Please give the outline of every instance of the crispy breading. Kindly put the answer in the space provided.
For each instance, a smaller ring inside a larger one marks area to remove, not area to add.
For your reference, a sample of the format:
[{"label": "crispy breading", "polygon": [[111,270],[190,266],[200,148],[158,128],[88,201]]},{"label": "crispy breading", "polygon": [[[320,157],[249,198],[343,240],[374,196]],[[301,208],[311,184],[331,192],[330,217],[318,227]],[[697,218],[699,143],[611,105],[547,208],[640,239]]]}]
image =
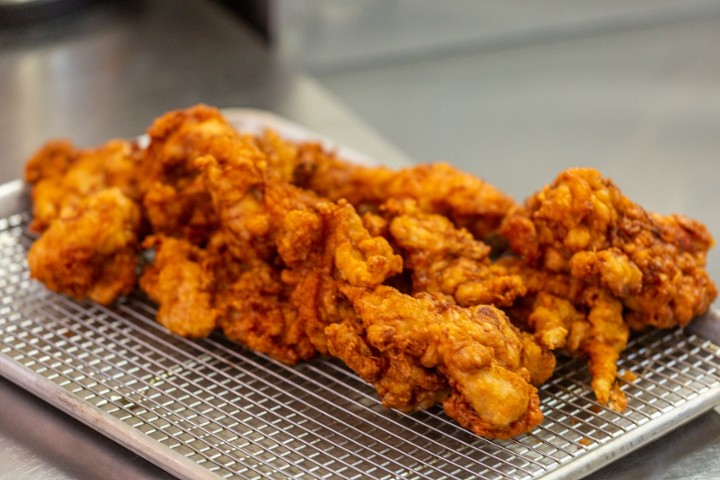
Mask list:
[{"label": "crispy breading", "polygon": [[140,286],[159,306],[157,320],[172,332],[191,338],[201,338],[210,334],[216,327],[218,312],[212,305],[212,280],[202,266],[207,253],[186,240],[159,235],[147,237],[143,243],[143,247],[154,249],[154,256],[152,264],[146,267],[140,280]]},{"label": "crispy breading", "polygon": [[302,143],[297,148],[294,160],[287,163],[295,165],[294,183],[314,191],[332,200],[346,199],[362,213],[369,210],[374,210],[391,199],[404,200],[413,199],[422,211],[446,216],[458,226],[465,228],[478,238],[483,239],[492,237],[507,212],[514,204],[512,198],[478,177],[460,171],[446,163],[431,163],[395,170],[384,167],[369,167],[344,161],[332,152],[326,151],[318,143]]},{"label": "crispy breading", "polygon": [[27,256],[32,276],[58,292],[107,304],[133,289],[142,247],[148,251],[140,286],[158,305],[158,321],[177,334],[197,339],[220,329],[230,340],[289,364],[326,354],[339,358],[375,388],[385,406],[410,411],[442,403],[447,414],[475,433],[490,438],[507,438],[533,429],[541,420],[537,387],[552,375],[556,351],[588,358],[592,388],[600,402],[622,410],[627,402],[617,380],[617,361],[633,328],[682,326],[707,309],[717,292],[705,269],[705,257],[714,240],[702,224],[679,215],[651,215],[625,197],[612,182],[591,169],[569,169],[519,207],[511,198],[484,181],[441,162],[397,170],[351,164],[316,142],[290,142],[271,130],[255,136],[239,134],[216,108],[199,105],[165,114],[149,126],[145,150],[134,141],[114,140],[99,148],[81,150],[62,140],[45,145],[28,163],[24,175],[33,188],[33,228],[42,234]]},{"label": "crispy breading", "polygon": [[121,295],[129,293],[137,283],[135,270],[139,257],[137,235],[140,224],[140,212],[135,203],[126,197],[118,187],[101,190],[63,208],[58,217],[28,251],[28,260],[31,276],[41,281],[51,290],[69,295],[79,299],[89,298],[103,304],[108,304]]},{"label": "crispy breading", "polygon": [[137,200],[139,196],[139,188],[137,184],[137,170],[142,154],[138,146],[133,142],[122,140],[113,140],[98,148],[92,149],[78,149],[66,141],[54,141],[47,144],[32,157],[25,168],[25,180],[32,185],[33,217],[31,228],[39,233],[46,230],[59,215],[64,207],[75,206],[87,196],[109,187],[117,187],[130,199]]},{"label": "crispy breading", "polygon": [[147,131],[149,142],[138,173],[145,214],[154,232],[185,238],[196,244],[204,243],[217,225],[217,220],[207,191],[200,176],[200,170],[194,161],[199,157],[212,153],[214,139],[227,137],[235,139],[241,136],[217,109],[203,105],[197,105],[188,109],[168,112],[154,121]]},{"label": "crispy breading", "polygon": [[381,207],[381,213],[388,221],[388,234],[404,256],[405,267],[412,272],[412,292],[427,292],[437,296],[447,297],[462,306],[485,304],[500,306],[508,306],[526,293],[522,280],[518,275],[509,274],[503,269],[495,268],[490,259],[491,247],[471,235],[466,229],[456,227],[448,218],[441,215],[422,211],[414,200],[399,201],[391,199]]},{"label": "crispy breading", "polygon": [[707,309],[718,293],[705,268],[707,250],[713,245],[713,240],[706,228],[697,222],[678,215],[665,216],[649,213],[623,195],[614,183],[595,170],[577,168],[562,172],[554,182],[529,198],[523,207],[516,208],[505,219],[500,231],[523,260],[505,259],[499,263],[522,277],[530,296],[535,296],[535,304],[528,320],[541,344],[553,349],[563,348],[572,354],[584,353],[589,359],[593,389],[599,401],[621,408],[625,401],[617,386],[615,364],[626,344],[630,328],[638,330],[651,326],[661,328],[684,325]]},{"label": "crispy breading", "polygon": [[[360,317],[363,326],[353,336],[347,327],[335,325],[328,328],[331,353],[357,368],[362,377],[379,387],[378,392],[385,403],[396,408],[411,409],[427,407],[429,403],[442,400],[447,414],[477,434],[490,438],[507,438],[529,430],[542,420],[536,388],[532,385],[530,372],[523,364],[523,339],[501,310],[485,305],[463,308],[429,294],[405,295],[390,287],[380,286],[371,290],[354,288],[345,290]],[[376,361],[367,366],[363,363],[368,353]],[[354,359],[357,354],[363,356],[361,360]],[[402,389],[399,395],[395,388]]]},{"label": "crispy breading", "polygon": [[[220,325],[229,337],[248,345],[248,340],[237,333],[252,331],[255,339],[251,347],[291,363],[307,357],[311,353],[305,344],[309,342],[319,353],[326,353],[324,326],[340,321],[352,313],[339,292],[334,275],[336,262],[354,262],[354,277],[348,280],[355,285],[366,285],[370,282],[381,283],[387,276],[401,271],[401,262],[383,238],[370,238],[353,208],[346,203],[336,204],[288,183],[278,176],[269,175],[267,157],[248,139],[220,139],[215,147],[217,156],[208,155],[197,160],[218,215],[226,249],[231,256],[228,261],[242,262],[246,269],[240,278],[226,280],[234,299],[225,303],[231,310],[221,317]],[[282,339],[286,332],[292,332],[293,341],[281,340],[281,344],[299,346],[304,353],[278,355],[279,348],[264,348],[257,339],[262,338],[262,332],[272,332],[267,340],[271,346],[279,334]],[[253,294],[252,276],[255,272],[265,283]],[[255,326],[251,329],[244,327],[250,317]]]}]

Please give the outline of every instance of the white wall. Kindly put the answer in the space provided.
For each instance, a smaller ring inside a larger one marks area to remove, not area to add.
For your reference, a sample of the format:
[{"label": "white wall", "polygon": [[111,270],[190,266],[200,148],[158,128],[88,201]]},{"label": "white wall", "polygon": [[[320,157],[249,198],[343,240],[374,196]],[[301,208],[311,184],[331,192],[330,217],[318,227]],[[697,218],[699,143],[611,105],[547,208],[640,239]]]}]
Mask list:
[{"label": "white wall", "polygon": [[395,62],[414,57],[455,53],[462,49],[493,48],[507,45],[561,39],[569,36],[588,35],[615,30],[635,28],[700,16],[720,9],[720,0],[556,0],[534,1],[500,0],[278,0],[272,5],[273,11],[271,29],[276,41],[278,55],[284,60],[298,65],[312,72],[351,68],[381,62]]}]

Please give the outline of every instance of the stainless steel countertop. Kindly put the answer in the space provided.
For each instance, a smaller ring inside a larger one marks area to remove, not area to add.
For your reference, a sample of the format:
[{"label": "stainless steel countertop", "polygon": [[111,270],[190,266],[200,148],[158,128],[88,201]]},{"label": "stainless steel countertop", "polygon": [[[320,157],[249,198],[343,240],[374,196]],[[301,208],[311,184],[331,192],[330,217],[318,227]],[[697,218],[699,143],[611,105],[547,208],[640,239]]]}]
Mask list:
[{"label": "stainless steel countertop", "polygon": [[[82,12],[22,29],[9,27],[0,32],[0,184],[20,177],[23,164],[28,155],[49,138],[68,137],[80,145],[96,145],[114,136],[127,137],[139,134],[159,113],[201,102],[224,107],[252,107],[270,110],[395,166],[408,160],[310,78],[287,70],[248,30],[212,2],[149,0],[99,3]],[[172,478],[168,474],[1,378],[0,381],[0,478],[53,479]],[[706,478],[707,472],[720,471],[720,417],[712,411],[661,440],[596,473],[590,478]]]},{"label": "stainless steel countertop", "polygon": [[361,147],[365,153],[385,158],[391,163],[406,162],[407,158],[378,136],[309,77],[290,72],[276,61],[266,47],[236,18],[210,0],[194,1],[129,0],[97,2],[83,11],[22,28],[3,27],[0,31],[0,142],[1,156],[0,184],[21,177],[23,164],[29,155],[50,138],[68,138],[80,146],[95,146],[112,137],[131,137],[142,133],[154,118],[169,110],[186,107],[199,102],[221,107],[249,107],[270,110],[320,133],[329,133],[341,143]]}]

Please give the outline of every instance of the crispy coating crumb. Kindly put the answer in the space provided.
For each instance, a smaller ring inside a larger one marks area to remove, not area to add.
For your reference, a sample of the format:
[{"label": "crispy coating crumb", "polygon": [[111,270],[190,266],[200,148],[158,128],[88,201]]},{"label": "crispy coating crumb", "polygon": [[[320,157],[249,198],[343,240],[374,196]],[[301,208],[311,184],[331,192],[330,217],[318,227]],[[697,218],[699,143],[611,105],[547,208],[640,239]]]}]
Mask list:
[{"label": "crispy coating crumb", "polygon": [[141,156],[141,152],[135,143],[123,140],[113,140],[99,148],[82,150],[74,148],[68,141],[54,141],[47,144],[32,157],[25,168],[25,180],[32,185],[33,217],[31,228],[38,232],[43,232],[58,218],[63,208],[68,207],[74,208],[86,197],[107,188],[118,187],[124,195],[133,200],[139,197],[136,172]]},{"label": "crispy coating crumb", "polygon": [[199,338],[207,336],[215,329],[218,312],[212,305],[211,282],[202,266],[206,252],[191,244],[187,240],[161,236],[152,236],[146,238],[143,244],[144,248],[155,248],[154,262],[145,269],[140,281],[141,288],[160,306],[157,317],[158,321],[173,332],[186,337]]}]

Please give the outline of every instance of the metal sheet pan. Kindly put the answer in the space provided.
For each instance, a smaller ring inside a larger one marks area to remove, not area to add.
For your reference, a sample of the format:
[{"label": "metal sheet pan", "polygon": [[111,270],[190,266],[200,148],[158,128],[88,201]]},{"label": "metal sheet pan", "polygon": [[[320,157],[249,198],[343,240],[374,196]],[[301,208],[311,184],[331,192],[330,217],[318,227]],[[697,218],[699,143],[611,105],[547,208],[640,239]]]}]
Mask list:
[{"label": "metal sheet pan", "polygon": [[[0,187],[0,370],[1,374],[180,478],[353,478],[447,478],[550,479],[582,476],[659,437],[720,403],[720,346],[704,336],[717,332],[718,316],[714,311],[694,321],[692,329],[651,330],[633,338],[619,363],[620,370],[634,373],[638,378],[624,387],[630,397],[627,412],[617,413],[598,405],[588,387],[590,377],[583,362],[561,359],[553,379],[540,389],[545,422],[528,434],[506,441],[488,441],[461,429],[437,408],[409,415],[383,408],[370,388],[336,360],[320,358],[291,368],[223,340],[220,336],[194,342],[169,334],[154,321],[155,306],[137,292],[109,307],[77,302],[52,293],[28,278],[25,257],[34,237],[27,232],[27,202],[20,181]],[[256,131],[267,126],[295,139],[317,138],[300,127],[265,112],[231,109],[225,112],[241,129]],[[365,156],[328,143],[355,161],[370,162]]]}]

